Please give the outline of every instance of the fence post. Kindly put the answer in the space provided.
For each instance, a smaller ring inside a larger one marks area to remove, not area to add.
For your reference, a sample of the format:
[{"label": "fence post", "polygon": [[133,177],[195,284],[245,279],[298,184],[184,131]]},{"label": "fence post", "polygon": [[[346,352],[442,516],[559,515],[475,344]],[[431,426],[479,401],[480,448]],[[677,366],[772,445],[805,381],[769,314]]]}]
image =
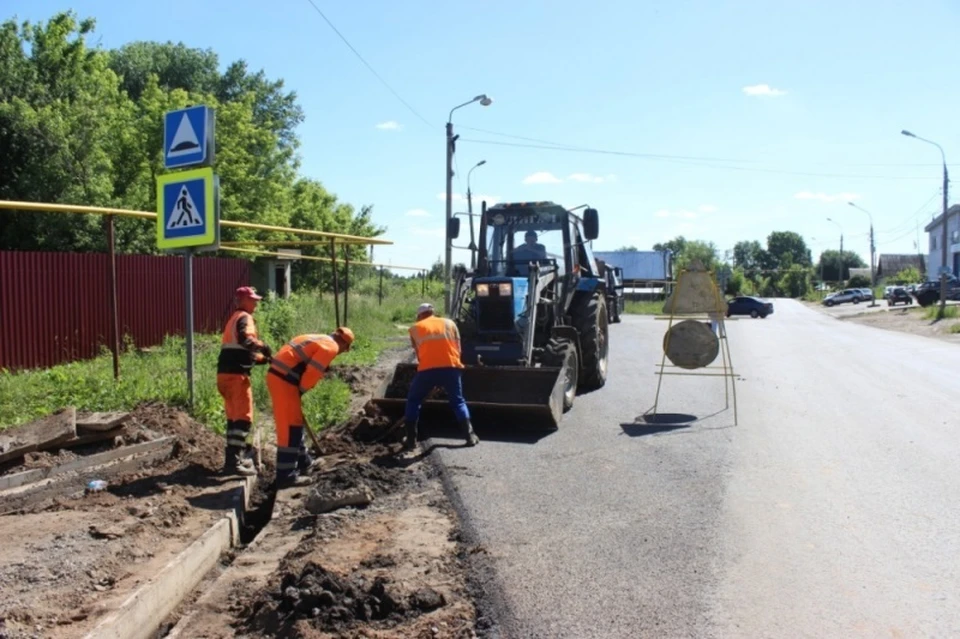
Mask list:
[{"label": "fence post", "polygon": [[421,271],[421,276],[422,286],[421,288],[422,296],[426,296],[425,295],[426,271]]},{"label": "fence post", "polygon": [[379,278],[378,301],[378,305],[382,306],[383,296],[383,268],[381,265],[379,268]]},{"label": "fence post", "polygon": [[106,220],[109,249],[110,297],[110,346],[112,353],[114,378],[119,380],[119,328],[117,294],[117,281],[115,239],[115,224],[113,215],[107,215]]},{"label": "fence post", "polygon": [[349,289],[349,275],[350,261],[348,248],[345,244],[344,248],[345,271],[344,282],[344,305],[343,324],[348,325],[348,311]]},{"label": "fence post", "polygon": [[330,242],[330,246],[332,262],[333,282],[334,292],[335,312],[336,326],[340,327],[339,294],[339,285],[336,260],[335,239],[331,237]]}]

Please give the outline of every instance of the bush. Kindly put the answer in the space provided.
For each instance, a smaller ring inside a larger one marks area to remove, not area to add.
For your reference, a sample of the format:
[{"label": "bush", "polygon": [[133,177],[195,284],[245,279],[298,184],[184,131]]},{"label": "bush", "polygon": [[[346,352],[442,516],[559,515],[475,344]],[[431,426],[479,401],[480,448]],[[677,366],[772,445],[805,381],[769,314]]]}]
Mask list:
[{"label": "bush", "polygon": [[846,286],[849,288],[871,288],[871,283],[869,279],[863,276],[859,275],[853,275],[847,282]]},{"label": "bush", "polygon": [[912,284],[922,281],[922,276],[917,268],[913,267],[909,267],[902,270],[889,280],[891,284]]}]

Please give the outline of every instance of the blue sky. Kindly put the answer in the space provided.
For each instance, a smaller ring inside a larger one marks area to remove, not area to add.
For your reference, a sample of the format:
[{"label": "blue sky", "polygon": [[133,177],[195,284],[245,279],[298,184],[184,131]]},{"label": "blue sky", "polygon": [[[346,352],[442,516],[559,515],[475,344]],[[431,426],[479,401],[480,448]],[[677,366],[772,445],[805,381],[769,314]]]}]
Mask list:
[{"label": "blue sky", "polygon": [[[960,4],[947,1],[836,0],[740,1],[679,0],[642,2],[600,0],[592,5],[572,0],[459,2],[314,1],[353,46],[414,111],[393,96],[336,35],[307,0],[192,2],[5,0],[3,16],[41,21],[66,8],[97,19],[100,44],[111,48],[133,40],[171,40],[217,51],[223,65],[241,57],[297,92],[307,116],[301,128],[303,173],[319,180],[346,202],[371,205],[396,246],[376,249],[375,260],[426,267],[442,254],[445,122],[450,108],[483,92],[495,99],[491,106],[470,105],[454,113],[458,142],[456,198],[465,195],[467,169],[485,159],[470,179],[476,202],[550,199],[572,207],[586,202],[601,212],[601,234],[594,248],[611,250],[630,243],[644,249],[677,235],[713,241],[721,251],[744,239],[763,240],[774,229],[800,232],[815,251],[838,247],[841,224],[847,248],[868,257],[868,216],[846,204],[851,198],[874,215],[878,253],[914,252],[919,222],[922,251],[928,244],[922,228],[940,208],[941,161],[936,148],[899,135],[904,128],[937,141],[960,167],[956,116],[960,90],[954,81],[960,59],[955,42]],[[645,157],[510,146],[533,143],[519,136],[582,148],[639,154]]]}]

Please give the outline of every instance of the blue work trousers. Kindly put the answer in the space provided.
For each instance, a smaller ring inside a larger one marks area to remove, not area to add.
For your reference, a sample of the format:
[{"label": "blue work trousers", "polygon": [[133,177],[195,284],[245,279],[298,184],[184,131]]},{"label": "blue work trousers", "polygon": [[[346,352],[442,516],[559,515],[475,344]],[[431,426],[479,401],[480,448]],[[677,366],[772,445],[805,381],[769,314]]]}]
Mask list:
[{"label": "blue work trousers", "polygon": [[442,387],[448,395],[450,405],[454,413],[458,423],[471,418],[462,392],[462,369],[450,367],[448,368],[435,368],[417,372],[411,384],[407,398],[405,416],[406,422],[414,422],[418,421],[422,403],[431,390],[436,387]]}]

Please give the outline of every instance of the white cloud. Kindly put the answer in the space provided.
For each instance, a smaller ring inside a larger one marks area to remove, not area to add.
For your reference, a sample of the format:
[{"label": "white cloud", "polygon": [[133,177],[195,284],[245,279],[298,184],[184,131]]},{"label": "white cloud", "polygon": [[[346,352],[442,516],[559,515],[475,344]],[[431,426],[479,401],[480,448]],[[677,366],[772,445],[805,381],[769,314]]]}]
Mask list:
[{"label": "white cloud", "polygon": [[423,209],[413,209],[406,212],[406,216],[413,217],[429,217],[430,213]]},{"label": "white cloud", "polygon": [[815,200],[828,203],[835,202],[840,202],[851,201],[860,199],[860,195],[856,193],[845,192],[833,194],[829,194],[821,192],[814,193],[809,191],[801,191],[794,195],[794,199],[805,200]]},{"label": "white cloud", "polygon": [[710,213],[715,212],[718,210],[716,206],[709,204],[699,205],[698,210],[701,212],[706,213]]},{"label": "white cloud", "polygon": [[401,129],[402,127],[398,122],[391,120],[376,124],[375,128],[382,130],[389,130],[396,131]]},{"label": "white cloud", "polygon": [[612,174],[605,176],[596,176],[589,173],[575,173],[568,176],[568,180],[583,183],[599,183],[612,182],[616,180],[616,176]]},{"label": "white cloud", "polygon": [[767,84],[757,84],[743,87],[743,93],[748,96],[761,97],[780,97],[786,95],[786,91],[774,88],[773,88]]},{"label": "white cloud", "polygon": [[532,174],[523,179],[523,184],[554,184],[562,182],[562,181],[551,173],[545,171],[541,171]]}]

